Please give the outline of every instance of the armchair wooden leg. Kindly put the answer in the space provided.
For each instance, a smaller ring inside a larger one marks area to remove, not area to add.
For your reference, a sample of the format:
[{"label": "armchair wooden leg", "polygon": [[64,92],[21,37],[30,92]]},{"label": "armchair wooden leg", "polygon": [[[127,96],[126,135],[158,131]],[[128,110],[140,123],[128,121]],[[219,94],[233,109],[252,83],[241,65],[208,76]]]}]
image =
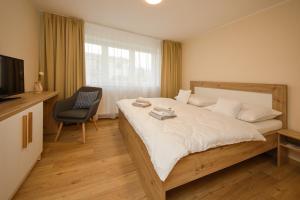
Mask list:
[{"label": "armchair wooden leg", "polygon": [[63,126],[63,122],[60,122],[59,126],[56,137],[55,138],[55,142],[57,142],[61,132]]},{"label": "armchair wooden leg", "polygon": [[94,118],[91,118],[91,120],[92,120],[95,127],[96,131],[98,131],[98,129],[96,121]]},{"label": "armchair wooden leg", "polygon": [[82,136],[83,144],[85,144],[86,137],[85,130],[86,132],[85,127],[85,123],[82,123]]}]

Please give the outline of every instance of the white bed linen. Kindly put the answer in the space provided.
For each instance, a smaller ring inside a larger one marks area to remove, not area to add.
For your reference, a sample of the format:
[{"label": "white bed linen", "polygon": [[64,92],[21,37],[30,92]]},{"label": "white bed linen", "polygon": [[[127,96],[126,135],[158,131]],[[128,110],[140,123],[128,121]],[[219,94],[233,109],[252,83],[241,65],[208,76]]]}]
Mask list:
[{"label": "white bed linen", "polygon": [[282,122],[281,120],[271,119],[273,120],[268,120],[259,122],[251,123],[252,124],[253,124],[258,131],[263,134],[268,132],[278,130],[282,128]]},{"label": "white bed linen", "polygon": [[[212,112],[202,108],[178,102],[172,99],[164,98],[149,98],[148,100],[152,103],[151,107],[145,108],[133,107],[131,104],[135,99],[126,99],[116,102],[118,106],[144,143],[148,151],[155,170],[162,181],[165,180],[177,162],[183,157],[191,153],[204,151],[210,148],[247,141],[265,141],[265,138],[256,129],[253,125],[224,115]],[[170,107],[175,110],[177,117],[172,119],[163,120],[163,121],[155,119],[148,114],[154,106]]]}]

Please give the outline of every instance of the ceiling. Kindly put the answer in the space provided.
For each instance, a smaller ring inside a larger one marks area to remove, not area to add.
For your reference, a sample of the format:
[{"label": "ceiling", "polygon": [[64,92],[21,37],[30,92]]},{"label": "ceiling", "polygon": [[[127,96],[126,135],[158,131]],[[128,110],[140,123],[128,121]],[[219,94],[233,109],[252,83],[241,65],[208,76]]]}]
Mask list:
[{"label": "ceiling", "polygon": [[162,39],[169,39],[181,41],[187,39],[214,28],[231,22],[238,19],[274,5],[284,0],[164,0],[161,4],[154,6],[146,4],[144,0],[32,0],[39,10],[58,14],[66,16],[71,16],[81,18],[88,22],[91,22],[107,26]]}]

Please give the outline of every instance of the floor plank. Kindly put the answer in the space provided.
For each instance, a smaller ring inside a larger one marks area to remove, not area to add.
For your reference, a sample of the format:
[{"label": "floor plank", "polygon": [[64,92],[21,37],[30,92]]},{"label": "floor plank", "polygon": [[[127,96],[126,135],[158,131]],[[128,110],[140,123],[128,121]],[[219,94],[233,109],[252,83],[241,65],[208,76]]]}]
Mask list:
[{"label": "floor plank", "polygon": [[[99,128],[97,132],[92,123],[87,124],[87,139],[85,145],[81,144],[79,140],[81,136],[81,129],[76,126],[66,126],[63,130],[59,142],[53,143],[54,135],[47,135],[44,139],[44,151],[42,156],[42,160],[38,162],[27,179],[14,197],[17,200],[21,199],[28,200],[38,199],[47,200],[71,199],[72,200],[87,199],[91,200],[95,199],[108,200],[148,200],[142,188],[135,168],[128,154],[118,129],[118,120],[99,120],[97,123]],[[237,199],[296,200],[300,199],[300,170],[299,166],[288,164],[278,169],[270,156],[262,155],[221,171],[175,189],[168,192],[168,200],[194,200],[198,199],[205,200],[235,200]]]}]

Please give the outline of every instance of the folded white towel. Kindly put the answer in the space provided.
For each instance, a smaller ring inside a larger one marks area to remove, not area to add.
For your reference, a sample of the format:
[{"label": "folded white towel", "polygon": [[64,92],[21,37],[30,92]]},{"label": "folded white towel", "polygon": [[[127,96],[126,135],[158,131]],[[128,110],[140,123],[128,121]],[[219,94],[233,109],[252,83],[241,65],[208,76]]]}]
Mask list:
[{"label": "folded white towel", "polygon": [[159,120],[163,120],[172,118],[176,117],[176,115],[170,116],[164,116],[157,114],[153,109],[150,113],[149,111],[149,115]]},{"label": "folded white towel", "polygon": [[175,114],[175,111],[171,109],[173,108],[167,108],[159,106],[155,106],[153,109],[153,110],[161,112],[167,112],[169,114]]},{"label": "folded white towel", "polygon": [[175,113],[176,112],[170,112],[172,113],[163,111],[152,110],[151,112],[155,113],[157,115],[164,116],[173,117],[171,116],[176,116]]},{"label": "folded white towel", "polygon": [[151,106],[151,103],[145,103],[133,102],[132,105],[138,107],[144,107],[142,108],[147,107]]},{"label": "folded white towel", "polygon": [[141,97],[138,97],[136,100],[136,102],[141,103],[146,103],[151,104],[150,101],[147,100]]}]

